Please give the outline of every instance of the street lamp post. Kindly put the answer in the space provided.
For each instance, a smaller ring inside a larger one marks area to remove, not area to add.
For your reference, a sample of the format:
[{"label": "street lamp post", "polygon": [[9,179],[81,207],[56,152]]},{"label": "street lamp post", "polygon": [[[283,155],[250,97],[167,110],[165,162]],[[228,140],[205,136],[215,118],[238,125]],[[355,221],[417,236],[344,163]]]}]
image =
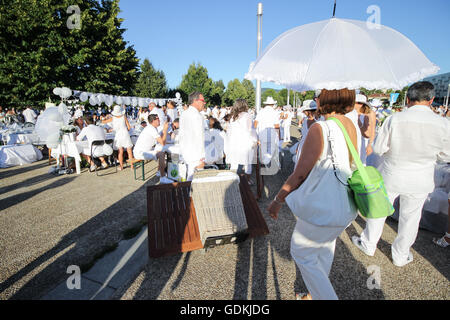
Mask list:
[{"label": "street lamp post", "polygon": [[[258,26],[257,43],[257,58],[259,57],[262,43],[262,21],[263,9],[263,5],[262,3],[258,3],[257,12],[257,22]],[[256,102],[255,100],[256,113],[259,113],[261,106],[261,82],[260,80],[256,80],[256,92],[255,96]]]},{"label": "street lamp post", "polygon": [[446,107],[448,107],[449,99],[450,88],[450,84],[449,82],[448,87],[446,99]]}]

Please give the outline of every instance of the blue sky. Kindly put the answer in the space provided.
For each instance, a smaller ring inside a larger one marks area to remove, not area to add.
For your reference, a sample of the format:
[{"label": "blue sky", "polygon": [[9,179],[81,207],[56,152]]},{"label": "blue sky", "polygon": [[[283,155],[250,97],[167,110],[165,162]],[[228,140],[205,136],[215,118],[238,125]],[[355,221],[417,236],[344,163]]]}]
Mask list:
[{"label": "blue sky", "polygon": [[[141,62],[147,57],[155,67],[165,73],[169,87],[174,88],[179,85],[190,64],[197,62],[207,68],[210,77],[215,81],[222,80],[226,86],[228,82],[236,78],[242,80],[249,67],[250,63],[256,59],[257,20],[256,15],[258,2],[262,2],[264,8],[262,45],[264,49],[280,34],[290,29],[301,25],[331,18],[334,1],[330,0],[181,0],[163,1],[159,0],[120,0],[120,7],[122,11],[118,16],[125,19],[122,25],[127,30],[124,34],[125,40],[134,47]],[[450,9],[450,0],[337,0],[336,17],[367,21],[371,14],[366,12],[369,6],[376,5],[380,8],[381,24],[391,27],[411,39],[424,53],[430,60],[441,68],[440,73],[450,72],[450,20],[448,16]],[[270,83],[263,83],[262,87],[280,88]]]}]

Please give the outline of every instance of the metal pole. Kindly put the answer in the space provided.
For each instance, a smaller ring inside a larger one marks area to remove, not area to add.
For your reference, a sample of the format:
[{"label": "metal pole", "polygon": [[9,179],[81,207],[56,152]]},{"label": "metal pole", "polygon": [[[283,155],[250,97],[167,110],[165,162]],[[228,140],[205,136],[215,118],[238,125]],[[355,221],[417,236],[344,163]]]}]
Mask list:
[{"label": "metal pole", "polygon": [[[259,57],[262,44],[262,21],[263,9],[263,5],[262,3],[258,3],[257,12],[257,22],[258,26],[257,43],[257,58]],[[255,100],[256,113],[258,114],[260,110],[261,106],[261,82],[260,80],[256,80],[256,89]]]},{"label": "metal pole", "polygon": [[446,107],[448,107],[449,98],[450,88],[450,82],[448,85],[448,88],[446,100]]},{"label": "metal pole", "polygon": [[288,87],[287,92],[287,105],[289,105],[290,99],[290,90]]}]

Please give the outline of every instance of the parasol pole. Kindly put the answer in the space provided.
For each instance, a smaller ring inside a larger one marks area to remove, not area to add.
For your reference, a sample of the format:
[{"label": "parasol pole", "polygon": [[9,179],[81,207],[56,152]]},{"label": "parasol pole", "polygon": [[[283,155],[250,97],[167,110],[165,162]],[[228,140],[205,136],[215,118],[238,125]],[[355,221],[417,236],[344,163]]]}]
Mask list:
[{"label": "parasol pole", "polygon": [[336,0],[334,2],[333,15],[332,17],[334,18],[335,17],[336,5]]},{"label": "parasol pole", "polygon": [[[257,12],[257,22],[258,26],[257,43],[257,58],[259,57],[261,49],[262,39],[262,21],[263,9],[263,5],[262,3],[258,3]],[[260,80],[256,80],[256,89],[255,100],[256,113],[258,114],[260,110],[261,106],[261,82]]]}]

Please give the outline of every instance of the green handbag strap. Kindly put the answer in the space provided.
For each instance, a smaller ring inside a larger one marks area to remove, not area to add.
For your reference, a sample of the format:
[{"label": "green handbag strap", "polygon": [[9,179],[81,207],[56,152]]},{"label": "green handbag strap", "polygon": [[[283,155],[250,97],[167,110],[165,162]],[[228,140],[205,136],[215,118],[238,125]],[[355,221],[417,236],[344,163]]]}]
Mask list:
[{"label": "green handbag strap", "polygon": [[330,116],[329,120],[333,120],[340,128],[344,136],[349,150],[355,162],[364,184],[366,185],[370,185],[370,180],[364,166],[361,161],[358,153],[353,145],[353,144],[345,128],[341,122],[336,118]]}]

